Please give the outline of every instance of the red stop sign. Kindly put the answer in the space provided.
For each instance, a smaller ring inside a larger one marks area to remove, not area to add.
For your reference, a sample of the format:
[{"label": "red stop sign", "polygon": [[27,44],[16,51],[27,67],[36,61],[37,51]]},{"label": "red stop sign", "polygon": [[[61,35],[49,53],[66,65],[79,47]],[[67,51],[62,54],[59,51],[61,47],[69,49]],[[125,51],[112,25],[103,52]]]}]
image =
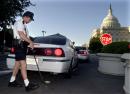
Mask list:
[{"label": "red stop sign", "polygon": [[103,45],[107,45],[111,43],[112,43],[112,36],[110,34],[104,33],[106,34],[102,34],[100,38],[100,40]]}]

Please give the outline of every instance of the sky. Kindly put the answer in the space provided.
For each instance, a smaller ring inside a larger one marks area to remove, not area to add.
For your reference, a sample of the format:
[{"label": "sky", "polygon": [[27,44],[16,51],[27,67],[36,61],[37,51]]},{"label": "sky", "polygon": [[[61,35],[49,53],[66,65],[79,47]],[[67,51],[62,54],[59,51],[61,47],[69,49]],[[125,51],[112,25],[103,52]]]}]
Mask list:
[{"label": "sky", "polygon": [[30,11],[34,12],[34,19],[35,21],[30,23],[28,26],[29,31],[31,36],[35,37],[44,35],[43,34],[42,31],[46,31],[45,36],[54,34],[59,33],[65,36],[73,41],[75,41],[76,45],[81,45],[85,43],[87,43],[88,44],[92,34],[93,29],[99,28],[105,16],[107,15],[110,3],[111,3],[113,11],[113,15],[117,17],[121,25],[125,27],[130,26],[130,20],[129,22],[130,17],[130,13],[128,12],[130,8],[129,5],[130,4],[129,0],[31,0],[32,3],[36,5],[35,6],[31,6],[26,9],[25,11],[29,10]]}]

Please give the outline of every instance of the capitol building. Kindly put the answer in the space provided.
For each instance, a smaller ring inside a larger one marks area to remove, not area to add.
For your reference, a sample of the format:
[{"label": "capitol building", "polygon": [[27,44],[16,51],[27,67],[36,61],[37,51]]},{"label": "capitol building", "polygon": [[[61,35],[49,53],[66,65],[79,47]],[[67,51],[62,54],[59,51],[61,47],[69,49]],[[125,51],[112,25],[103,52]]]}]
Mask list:
[{"label": "capitol building", "polygon": [[104,18],[100,27],[101,28],[94,29],[93,32],[92,37],[97,37],[101,35],[102,34],[107,33],[112,35],[112,40],[113,42],[126,41],[130,42],[130,26],[128,27],[121,27],[121,25],[118,20],[113,14],[111,5],[110,4],[110,8],[109,8],[107,16]]}]

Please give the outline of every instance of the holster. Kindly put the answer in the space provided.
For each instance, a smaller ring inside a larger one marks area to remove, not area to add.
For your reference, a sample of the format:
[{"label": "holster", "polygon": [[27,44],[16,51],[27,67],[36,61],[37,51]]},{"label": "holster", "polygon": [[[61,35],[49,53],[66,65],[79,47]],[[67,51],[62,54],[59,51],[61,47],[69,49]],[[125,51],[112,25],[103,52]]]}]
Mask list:
[{"label": "holster", "polygon": [[16,47],[14,48],[18,47],[19,41],[19,39],[13,39],[12,47]]},{"label": "holster", "polygon": [[27,42],[23,41],[19,39],[14,39],[13,42],[13,47],[18,48],[18,47],[23,48],[28,46],[30,44]]}]

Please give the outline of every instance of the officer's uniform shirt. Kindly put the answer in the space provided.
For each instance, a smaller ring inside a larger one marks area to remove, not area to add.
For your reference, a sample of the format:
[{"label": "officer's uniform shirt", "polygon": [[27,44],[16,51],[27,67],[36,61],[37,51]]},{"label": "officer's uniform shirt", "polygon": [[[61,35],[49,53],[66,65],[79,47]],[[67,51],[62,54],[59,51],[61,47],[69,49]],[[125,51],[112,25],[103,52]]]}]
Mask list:
[{"label": "officer's uniform shirt", "polygon": [[27,29],[27,27],[25,23],[23,23],[23,19],[19,20],[15,22],[13,27],[14,39],[21,39],[18,33],[19,32],[17,31],[22,32],[28,37],[29,37],[29,33]]}]

